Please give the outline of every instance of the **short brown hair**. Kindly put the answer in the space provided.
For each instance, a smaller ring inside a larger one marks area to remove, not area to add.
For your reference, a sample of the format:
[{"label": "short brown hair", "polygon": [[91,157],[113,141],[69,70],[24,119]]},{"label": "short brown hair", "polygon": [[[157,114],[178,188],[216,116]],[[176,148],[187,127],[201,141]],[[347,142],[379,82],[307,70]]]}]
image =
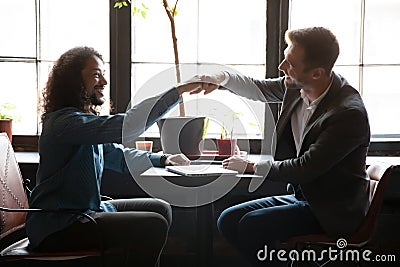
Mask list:
[{"label": "short brown hair", "polygon": [[299,46],[303,48],[305,53],[304,57],[303,62],[306,66],[306,71],[312,68],[321,67],[325,69],[327,75],[331,75],[330,74],[339,54],[339,45],[335,35],[329,30],[325,28],[321,27],[312,27],[310,28],[306,28],[287,31],[285,35],[285,39],[288,44],[292,44],[294,46]]}]

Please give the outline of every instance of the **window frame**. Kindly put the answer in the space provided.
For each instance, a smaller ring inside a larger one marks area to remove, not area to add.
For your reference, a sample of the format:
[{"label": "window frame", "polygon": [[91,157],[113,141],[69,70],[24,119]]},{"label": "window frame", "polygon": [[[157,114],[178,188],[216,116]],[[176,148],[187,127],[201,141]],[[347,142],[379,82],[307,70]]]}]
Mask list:
[{"label": "window frame", "polygon": [[[398,134],[377,134],[371,136],[370,144],[368,152],[368,155],[379,156],[400,156],[400,133]],[[339,64],[336,66],[352,66],[360,68],[359,73],[360,78],[358,86],[360,86],[362,92],[362,86],[364,81],[362,78],[364,71],[364,67],[373,66],[383,65],[388,66],[399,65],[397,64],[384,63],[382,64],[372,64],[364,62],[364,53],[363,55],[364,46],[365,8],[365,0],[361,0],[361,10],[362,8],[361,22],[360,37],[362,41],[360,49],[360,62],[357,64]],[[286,22],[289,23],[290,17],[290,2],[293,0],[277,0],[280,2],[284,2],[288,7],[288,12],[284,15],[287,15],[285,19]],[[283,36],[284,32],[280,32],[281,36]],[[273,0],[266,0],[269,1],[276,2]]]},{"label": "window frame", "polygon": [[[118,10],[114,8],[114,0],[109,0],[110,10],[110,94],[110,98],[113,104],[112,114],[121,112],[125,112],[131,98],[131,42],[132,38],[131,33],[131,22],[132,16],[130,10],[126,8]],[[289,13],[289,0],[267,0],[267,28],[266,63],[267,65],[265,78],[281,76],[277,68],[284,56],[284,50],[286,46],[284,39],[284,33],[288,29]],[[372,138],[370,147],[369,154],[374,155],[400,155],[400,138],[395,136],[389,139],[383,138]],[[13,136],[13,145],[16,151],[37,151],[39,135],[17,135]],[[260,140],[250,140],[251,153],[258,153],[262,152],[260,146]],[[274,127],[269,127],[276,124],[273,122],[266,122],[264,136],[271,136]],[[277,119],[280,108],[280,104],[272,104],[270,107],[274,114],[275,120]],[[154,138],[156,148],[160,138]],[[129,88],[129,90],[124,90],[124,88]]]}]

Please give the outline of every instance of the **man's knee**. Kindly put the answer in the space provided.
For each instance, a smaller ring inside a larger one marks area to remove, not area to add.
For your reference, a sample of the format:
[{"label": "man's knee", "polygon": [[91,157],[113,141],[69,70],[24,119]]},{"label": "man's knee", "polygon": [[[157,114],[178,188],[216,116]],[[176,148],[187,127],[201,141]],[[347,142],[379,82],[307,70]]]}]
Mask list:
[{"label": "man's knee", "polygon": [[135,251],[144,254],[151,254],[158,253],[162,249],[165,244],[167,240],[168,235],[169,227],[167,220],[161,215],[157,213],[153,212],[147,212],[146,216],[138,218],[141,222],[132,227],[132,228],[136,227],[136,229],[131,229],[130,238],[127,238],[131,241],[126,245]]},{"label": "man's knee", "polygon": [[217,227],[220,233],[224,236],[231,236],[235,234],[233,232],[236,227],[238,223],[238,219],[236,218],[234,210],[230,208],[228,208],[221,213],[217,221]]},{"label": "man's knee", "polygon": [[248,214],[244,216],[243,216],[239,222],[238,225],[237,230],[238,228],[238,234],[239,238],[243,239],[243,237],[246,239],[253,240],[259,236],[260,234],[260,227],[266,227],[263,225],[264,226],[259,225],[266,223],[253,216],[249,216]]},{"label": "man's knee", "polygon": [[151,235],[155,237],[164,237],[167,235],[169,227],[169,223],[166,218],[162,215],[158,213],[153,212],[149,212],[147,217],[143,220],[145,220],[146,230],[147,231],[149,235]]},{"label": "man's knee", "polygon": [[161,199],[156,198],[152,198],[149,203],[152,207],[150,210],[153,211],[155,211],[162,215],[166,220],[168,224],[168,227],[170,227],[172,222],[172,210],[171,205],[167,202]]},{"label": "man's knee", "polygon": [[159,204],[162,208],[163,212],[164,211],[162,215],[163,215],[166,220],[167,220],[168,226],[170,226],[172,222],[172,210],[171,205],[167,202],[161,199],[156,199]]},{"label": "man's knee", "polygon": [[220,215],[217,221],[217,227],[219,232],[223,233],[225,228],[225,223],[226,219],[225,221],[226,215],[224,210]]}]

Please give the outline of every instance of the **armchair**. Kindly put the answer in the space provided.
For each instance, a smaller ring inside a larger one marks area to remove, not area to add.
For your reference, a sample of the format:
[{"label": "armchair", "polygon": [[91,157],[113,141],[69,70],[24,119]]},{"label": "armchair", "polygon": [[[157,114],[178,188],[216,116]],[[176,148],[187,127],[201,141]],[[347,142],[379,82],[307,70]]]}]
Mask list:
[{"label": "armchair", "polygon": [[[48,252],[35,252],[28,249],[29,242],[24,232],[26,213],[31,212],[71,213],[80,215],[85,217],[96,225],[96,221],[93,218],[79,210],[46,210],[29,208],[28,203],[28,196],[30,192],[28,188],[24,188],[25,183],[21,175],[19,167],[15,157],[14,151],[8,138],[5,133],[0,133],[0,191],[1,195],[0,204],[0,263],[5,262],[21,260],[44,260],[48,261],[76,259],[86,257],[98,257],[100,260],[103,253],[103,246],[99,237],[99,247],[85,250]],[[25,236],[15,242],[16,237],[20,237],[21,235]]]}]

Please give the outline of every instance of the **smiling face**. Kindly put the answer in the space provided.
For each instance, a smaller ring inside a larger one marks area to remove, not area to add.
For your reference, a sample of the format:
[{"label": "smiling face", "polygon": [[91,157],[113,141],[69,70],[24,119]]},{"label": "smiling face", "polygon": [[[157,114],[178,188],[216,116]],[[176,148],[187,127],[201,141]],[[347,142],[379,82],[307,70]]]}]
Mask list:
[{"label": "smiling face", "polygon": [[285,59],[281,63],[278,68],[285,73],[285,86],[289,89],[299,89],[304,87],[308,85],[312,80],[312,71],[307,70],[306,66],[303,62],[304,54],[304,49],[298,46],[289,45],[285,50]]},{"label": "smiling face", "polygon": [[94,56],[88,59],[84,68],[81,72],[84,86],[90,99],[92,105],[101,105],[105,102],[104,93],[105,86],[107,85],[107,81],[105,78],[105,72],[104,65],[103,61],[99,58]]}]

